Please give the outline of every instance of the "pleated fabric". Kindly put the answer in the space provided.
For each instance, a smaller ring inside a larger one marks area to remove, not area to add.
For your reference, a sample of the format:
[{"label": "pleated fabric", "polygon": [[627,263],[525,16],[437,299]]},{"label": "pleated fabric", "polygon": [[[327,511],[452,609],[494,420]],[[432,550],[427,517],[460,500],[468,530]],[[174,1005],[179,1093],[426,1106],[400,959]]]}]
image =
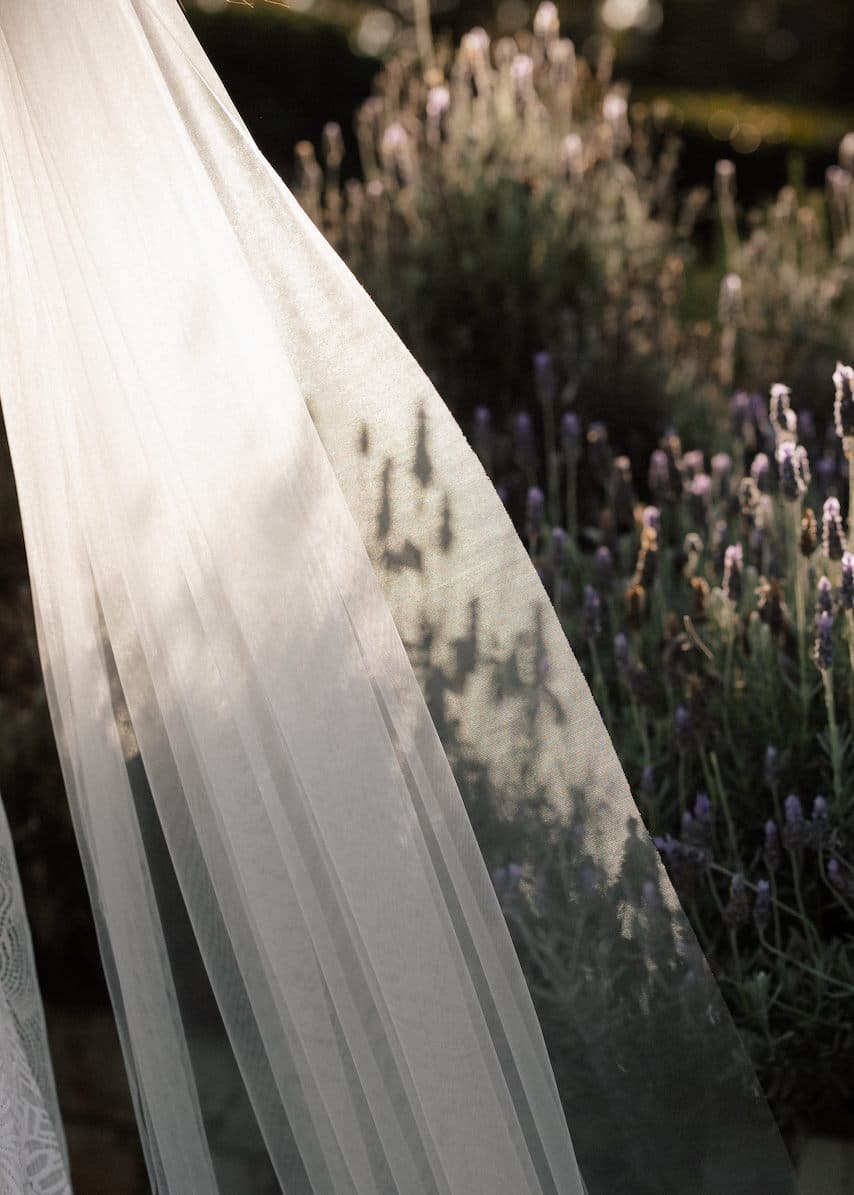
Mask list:
[{"label": "pleated fabric", "polygon": [[[605,728],[534,570],[478,461],[428,379],[256,149],[174,0],[2,0],[0,10],[0,388],[20,500],[47,693],[153,1187],[159,1192],[434,1193],[438,1195],[610,1192],[785,1192],[793,1189],[788,1161],[719,996],[641,824]],[[564,936],[575,941],[553,1065],[471,822],[486,811],[531,868],[550,849],[615,881],[566,906]],[[621,890],[617,923],[603,901]]]}]

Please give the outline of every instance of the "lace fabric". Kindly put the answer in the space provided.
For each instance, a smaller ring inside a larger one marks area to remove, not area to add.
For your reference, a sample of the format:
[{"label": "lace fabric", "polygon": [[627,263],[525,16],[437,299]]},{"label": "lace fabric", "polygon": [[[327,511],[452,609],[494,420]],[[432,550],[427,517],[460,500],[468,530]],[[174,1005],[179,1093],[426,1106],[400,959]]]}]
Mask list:
[{"label": "lace fabric", "polygon": [[28,924],[7,820],[0,804],[0,1191],[5,1195],[65,1195],[70,1192],[65,1147]]}]

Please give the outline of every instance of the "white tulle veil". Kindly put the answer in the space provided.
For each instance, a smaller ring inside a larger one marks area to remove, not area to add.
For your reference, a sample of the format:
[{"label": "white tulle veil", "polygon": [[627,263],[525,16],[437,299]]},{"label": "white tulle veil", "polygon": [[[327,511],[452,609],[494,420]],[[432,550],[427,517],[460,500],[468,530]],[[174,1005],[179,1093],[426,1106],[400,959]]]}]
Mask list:
[{"label": "white tulle veil", "polygon": [[[540,582],[480,464],[425,375],[262,157],[173,0],[1,0],[0,22],[0,387],[21,505],[47,693],[153,1187],[160,1192],[473,1193],[783,1193],[794,1188],[787,1159],[723,1004],[640,821],[608,736]],[[526,939],[533,967],[557,915],[569,925],[562,991],[543,1002],[557,1077],[472,825],[487,806],[498,836],[542,895]]]}]

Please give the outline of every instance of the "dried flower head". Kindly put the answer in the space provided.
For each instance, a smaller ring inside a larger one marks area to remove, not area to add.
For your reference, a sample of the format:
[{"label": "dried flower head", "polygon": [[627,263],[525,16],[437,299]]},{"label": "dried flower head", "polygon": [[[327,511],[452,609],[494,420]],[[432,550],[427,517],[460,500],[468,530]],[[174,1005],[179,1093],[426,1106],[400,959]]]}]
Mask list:
[{"label": "dried flower head", "polygon": [[757,588],[757,610],[761,621],[768,626],[775,638],[781,638],[787,633],[791,625],[791,617],[785,598],[784,591],[779,581],[775,578],[764,579]]},{"label": "dried flower head", "polygon": [[624,455],[616,457],[612,465],[611,483],[611,500],[617,532],[625,532],[632,529],[634,522],[635,493],[633,488],[631,464],[630,459]]},{"label": "dried flower head", "polygon": [[705,578],[695,575],[690,578],[690,585],[692,597],[692,608],[691,617],[693,622],[698,624],[704,622],[708,615],[708,600],[711,588]]},{"label": "dried flower head", "polygon": [[658,534],[654,528],[647,526],[642,529],[640,545],[632,585],[640,586],[648,591],[655,582],[658,551]]},{"label": "dried flower head", "polygon": [[626,616],[626,624],[629,630],[639,630],[643,624],[647,604],[646,597],[646,591],[640,584],[632,584],[627,588],[625,596]]},{"label": "dried flower head", "polygon": [[548,40],[559,35],[560,20],[557,6],[550,0],[542,0],[535,12],[533,24],[535,36],[543,40]]},{"label": "dried flower head", "polygon": [[744,477],[739,483],[737,494],[741,513],[748,519],[752,518],[758,506],[760,497],[760,489],[752,477]]},{"label": "dried flower head", "polygon": [[806,507],[802,513],[799,543],[800,554],[807,559],[812,556],[818,547],[819,537],[818,525],[813,510]]}]

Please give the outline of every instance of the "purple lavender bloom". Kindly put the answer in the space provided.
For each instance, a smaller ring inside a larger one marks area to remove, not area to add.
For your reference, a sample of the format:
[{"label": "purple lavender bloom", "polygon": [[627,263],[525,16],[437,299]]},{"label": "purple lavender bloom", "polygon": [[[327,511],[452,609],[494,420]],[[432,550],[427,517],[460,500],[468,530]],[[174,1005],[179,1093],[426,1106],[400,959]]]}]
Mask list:
[{"label": "purple lavender bloom", "polygon": [[651,454],[648,473],[648,482],[649,488],[659,505],[664,501],[668,492],[670,481],[670,469],[667,455],[662,449],[656,449]]},{"label": "purple lavender bloom", "polygon": [[532,421],[529,413],[523,411],[516,415],[513,424],[513,430],[516,441],[521,445],[529,445],[532,439]]},{"label": "purple lavender bloom", "polygon": [[707,794],[702,792],[697,794],[694,806],[694,817],[700,823],[711,823],[712,807],[711,801]]},{"label": "purple lavender bloom", "polygon": [[745,437],[746,425],[752,421],[752,414],[749,396],[745,391],[736,391],[729,400],[729,412],[733,437],[741,438]]},{"label": "purple lavender bloom", "polygon": [[556,382],[552,357],[549,352],[542,351],[534,354],[533,365],[537,393],[541,402],[550,402],[555,398]]},{"label": "purple lavender bloom", "polygon": [[849,899],[854,897],[854,881],[842,874],[839,864],[837,859],[833,858],[827,863],[827,873],[829,881],[834,888]]},{"label": "purple lavender bloom", "polygon": [[651,765],[647,764],[643,768],[640,781],[640,790],[647,795],[654,795],[656,789],[654,771]]},{"label": "purple lavender bloom", "polygon": [[826,576],[822,576],[819,580],[817,584],[816,617],[823,613],[827,613],[832,614],[833,607],[832,600],[832,587],[830,581]]},{"label": "purple lavender bloom", "polygon": [[511,863],[507,867],[499,866],[493,874],[493,882],[496,893],[501,904],[505,909],[514,903],[519,896],[523,870],[518,864]]},{"label": "purple lavender bloom", "polygon": [[685,481],[689,483],[694,480],[697,475],[704,472],[705,462],[704,454],[702,450],[690,450],[683,455],[680,465]]},{"label": "purple lavender bloom", "polygon": [[541,489],[535,486],[528,488],[526,506],[529,528],[534,532],[539,531],[542,525],[544,510],[544,495]]},{"label": "purple lavender bloom", "polygon": [[614,576],[614,565],[612,553],[606,545],[600,545],[594,554],[593,567],[594,578],[598,589],[602,592],[607,592],[612,587]]},{"label": "purple lavender bloom", "polygon": [[598,591],[591,585],[587,584],[584,589],[583,620],[586,634],[589,639],[597,637],[601,631],[601,600]]},{"label": "purple lavender bloom", "polygon": [[726,548],[724,559],[724,566],[722,588],[724,594],[734,605],[738,605],[741,599],[743,591],[743,553],[741,545],[735,544]]},{"label": "purple lavender bloom", "polygon": [[830,672],[833,665],[833,618],[831,613],[824,611],[817,616],[817,627],[813,653],[814,659],[817,666],[822,672]]},{"label": "purple lavender bloom", "polygon": [[658,506],[649,505],[644,508],[642,516],[642,526],[649,527],[660,533],[661,529],[661,512]]},{"label": "purple lavender bloom", "polygon": [[842,609],[848,611],[854,609],[854,555],[846,551],[841,558],[841,581],[840,594]]},{"label": "purple lavender bloom", "polygon": [[792,502],[797,501],[808,489],[811,478],[807,453],[804,446],[785,439],[778,446],[776,455],[779,471],[781,493],[786,500]]},{"label": "purple lavender bloom", "polygon": [[753,914],[754,923],[760,934],[764,932],[770,922],[771,908],[770,885],[766,879],[760,879],[757,883]]},{"label": "purple lavender bloom", "polygon": [[624,679],[628,676],[630,665],[630,652],[628,638],[623,632],[619,632],[614,638],[614,650],[615,660],[618,671]]},{"label": "purple lavender bloom", "polygon": [[784,805],[784,819],[783,836],[785,844],[790,848],[794,848],[804,845],[808,838],[808,829],[803,814],[801,800],[794,794],[790,794],[786,799]]},{"label": "purple lavender bloom", "polygon": [[814,798],[811,817],[811,827],[813,844],[819,848],[823,845],[828,829],[828,815],[827,802],[823,796],[819,795]]},{"label": "purple lavender bloom", "polygon": [[715,492],[719,496],[726,496],[729,490],[733,469],[733,461],[729,453],[719,452],[711,457],[711,471]]},{"label": "purple lavender bloom", "polygon": [[767,492],[770,487],[770,462],[766,453],[761,452],[756,454],[751,465],[750,472],[750,477],[760,492]]},{"label": "purple lavender bloom", "polygon": [[761,393],[755,391],[750,394],[749,399],[752,416],[756,426],[766,438],[772,437],[773,433],[769,421],[765,401]]},{"label": "purple lavender bloom", "polygon": [[781,856],[777,823],[769,819],[765,824],[764,839],[764,860],[769,871],[774,872],[780,866]]},{"label": "purple lavender bloom", "polygon": [[706,522],[712,498],[712,480],[708,474],[700,472],[694,475],[690,482],[688,489],[688,503],[695,522],[702,526]]},{"label": "purple lavender bloom", "polygon": [[578,453],[581,439],[581,427],[577,414],[571,411],[564,414],[561,421],[561,433],[563,449],[567,456],[575,457]]},{"label": "purple lavender bloom", "polygon": [[489,408],[484,405],[478,405],[474,411],[474,424],[477,431],[486,432],[491,425],[491,413]]},{"label": "purple lavender bloom", "polygon": [[676,709],[674,717],[674,731],[677,741],[681,743],[686,741],[690,734],[692,726],[692,721],[690,713],[684,706],[680,705]]},{"label": "purple lavender bloom", "polygon": [[776,783],[779,777],[779,753],[776,747],[769,743],[766,748],[764,763],[764,776],[765,782],[768,787],[773,787]]},{"label": "purple lavender bloom", "polygon": [[829,497],[824,501],[822,515],[822,540],[825,553],[832,561],[840,561],[845,551],[845,537],[839,500],[834,497]]},{"label": "purple lavender bloom", "polygon": [[794,794],[790,794],[786,798],[784,805],[785,820],[787,824],[800,824],[803,819],[803,813],[801,801],[798,796]]},{"label": "purple lavender bloom", "polygon": [[567,533],[561,526],[555,526],[552,530],[551,539],[552,557],[552,561],[555,566],[559,566],[563,564],[566,554]]}]

